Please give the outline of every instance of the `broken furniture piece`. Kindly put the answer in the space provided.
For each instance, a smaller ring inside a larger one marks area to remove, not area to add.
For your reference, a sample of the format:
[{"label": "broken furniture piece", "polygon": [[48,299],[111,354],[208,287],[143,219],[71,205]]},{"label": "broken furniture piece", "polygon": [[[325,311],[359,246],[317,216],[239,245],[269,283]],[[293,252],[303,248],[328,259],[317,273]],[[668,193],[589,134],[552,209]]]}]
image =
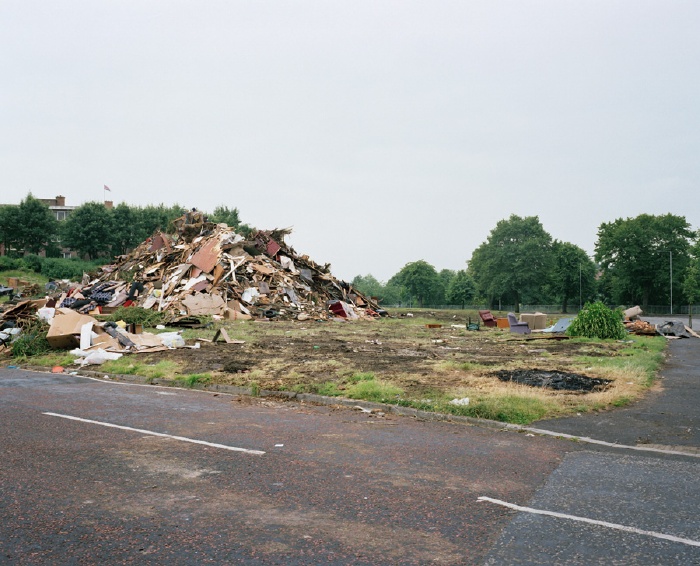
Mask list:
[{"label": "broken furniture piece", "polygon": [[519,319],[520,322],[526,322],[531,330],[544,330],[547,326],[547,318],[546,314],[538,312],[533,313],[521,313]]},{"label": "broken furniture piece", "polygon": [[496,319],[489,310],[479,310],[478,312],[481,319],[484,325],[488,327],[497,327],[497,321]]},{"label": "broken furniture piece", "polygon": [[548,333],[564,333],[568,328],[572,322],[573,318],[561,318],[553,325],[543,330],[543,332]]},{"label": "broken furniture piece", "polygon": [[643,313],[642,309],[638,306],[634,306],[623,311],[624,320],[631,321],[638,320],[640,315]]},{"label": "broken furniture piece", "polygon": [[511,332],[522,334],[530,334],[531,330],[527,322],[522,322],[518,321],[514,313],[509,312],[507,316]]}]

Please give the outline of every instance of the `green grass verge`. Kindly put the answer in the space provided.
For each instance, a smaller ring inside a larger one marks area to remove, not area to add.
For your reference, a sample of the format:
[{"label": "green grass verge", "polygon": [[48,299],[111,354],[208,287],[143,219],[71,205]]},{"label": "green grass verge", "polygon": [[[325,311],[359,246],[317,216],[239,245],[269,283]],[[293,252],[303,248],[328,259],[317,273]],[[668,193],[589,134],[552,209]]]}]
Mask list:
[{"label": "green grass verge", "polygon": [[484,419],[526,425],[556,413],[557,409],[556,403],[543,399],[509,394],[499,395],[479,396],[471,397],[469,405],[453,405],[448,402],[455,397],[443,396],[441,398],[416,400],[402,399],[397,402],[398,405],[433,412]]},{"label": "green grass verge", "polygon": [[[575,363],[582,367],[592,367],[618,369],[626,371],[638,372],[645,376],[642,385],[647,387],[651,386],[664,360],[664,351],[667,345],[666,339],[662,337],[651,337],[630,335],[627,339],[631,342],[624,348],[618,351],[618,356],[580,356],[574,359]],[[583,338],[579,340],[586,342]]]},{"label": "green grass verge", "polygon": [[175,378],[180,365],[171,361],[161,361],[155,364],[147,364],[138,360],[135,360],[133,356],[124,356],[116,360],[108,361],[101,365],[99,370],[108,373],[127,375],[139,375],[145,377],[150,380],[162,378]]},{"label": "green grass verge", "polygon": [[45,367],[49,367],[60,366],[64,367],[72,365],[75,361],[76,357],[64,351],[57,351],[52,353],[48,353],[41,355],[33,356],[30,358],[26,358],[22,361],[34,366]]},{"label": "green grass verge", "polygon": [[349,385],[344,392],[344,396],[356,399],[388,403],[395,403],[398,397],[404,393],[404,390],[390,383],[374,379],[372,380],[365,380]]},{"label": "green grass verge", "polygon": [[201,373],[197,374],[192,374],[184,376],[180,376],[175,379],[180,385],[184,387],[191,388],[198,384],[204,384],[210,381],[212,376],[208,373]]},{"label": "green grass verge", "polygon": [[43,288],[44,285],[49,282],[49,278],[45,276],[30,270],[14,269],[0,272],[0,284],[7,285],[9,278],[18,278],[24,281],[27,281],[32,284],[38,284]]}]

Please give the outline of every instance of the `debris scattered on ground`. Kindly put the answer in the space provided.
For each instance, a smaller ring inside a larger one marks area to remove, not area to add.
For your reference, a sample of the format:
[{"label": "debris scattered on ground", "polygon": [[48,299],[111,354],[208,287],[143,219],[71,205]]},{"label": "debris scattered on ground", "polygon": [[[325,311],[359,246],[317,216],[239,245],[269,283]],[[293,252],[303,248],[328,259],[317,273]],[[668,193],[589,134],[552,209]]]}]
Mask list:
[{"label": "debris scattered on ground", "polygon": [[548,371],[536,369],[523,369],[521,370],[499,370],[493,374],[502,381],[509,381],[535,387],[540,387],[557,390],[580,391],[602,391],[613,381],[600,378],[591,378],[584,375],[560,371]]},{"label": "debris scattered on ground", "polygon": [[469,398],[456,398],[449,401],[449,404],[454,405],[461,406],[465,406],[469,405]]}]

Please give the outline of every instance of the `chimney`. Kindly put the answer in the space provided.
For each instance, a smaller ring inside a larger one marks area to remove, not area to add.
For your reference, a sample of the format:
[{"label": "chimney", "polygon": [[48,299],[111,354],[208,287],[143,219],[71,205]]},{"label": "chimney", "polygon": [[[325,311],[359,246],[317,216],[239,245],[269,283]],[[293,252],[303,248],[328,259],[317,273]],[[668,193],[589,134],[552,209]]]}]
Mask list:
[{"label": "chimney", "polygon": [[63,207],[65,206],[65,196],[62,196],[60,195],[55,197],[56,205],[56,206]]},{"label": "chimney", "polygon": [[114,208],[113,207],[113,201],[109,200],[111,201],[104,201],[104,204],[105,208],[110,209]]}]

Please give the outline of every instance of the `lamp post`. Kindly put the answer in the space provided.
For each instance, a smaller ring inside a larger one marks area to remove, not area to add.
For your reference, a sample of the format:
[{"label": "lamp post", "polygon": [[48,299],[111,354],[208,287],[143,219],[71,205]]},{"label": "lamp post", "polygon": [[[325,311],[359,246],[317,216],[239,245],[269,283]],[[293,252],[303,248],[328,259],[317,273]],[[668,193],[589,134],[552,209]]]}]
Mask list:
[{"label": "lamp post", "polygon": [[673,274],[672,255],[672,251],[669,251],[669,256],[670,278],[670,314],[673,314]]},{"label": "lamp post", "polygon": [[582,309],[582,265],[580,261],[579,264],[579,313]]}]

